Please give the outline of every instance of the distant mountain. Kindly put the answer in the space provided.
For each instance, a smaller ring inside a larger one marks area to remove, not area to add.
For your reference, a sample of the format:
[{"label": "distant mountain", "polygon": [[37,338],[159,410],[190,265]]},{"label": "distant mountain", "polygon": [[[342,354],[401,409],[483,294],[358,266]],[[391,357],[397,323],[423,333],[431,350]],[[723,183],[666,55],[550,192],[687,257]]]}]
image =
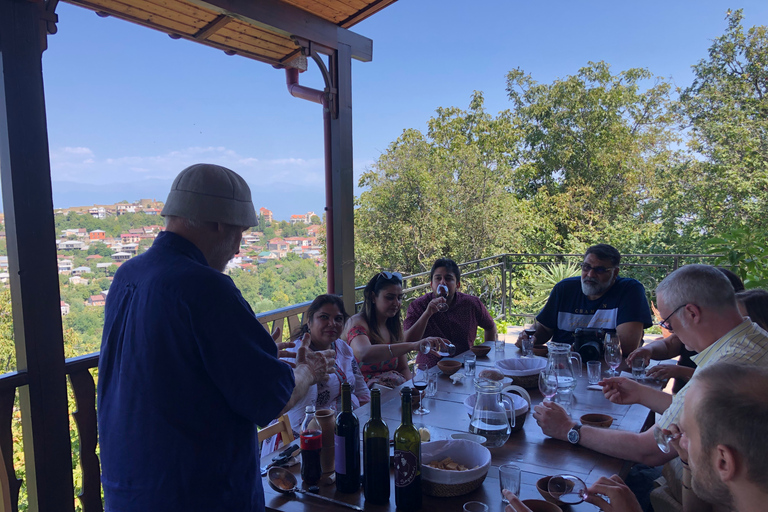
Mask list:
[{"label": "distant mountain", "polygon": [[[139,199],[156,199],[164,202],[173,180],[148,179],[143,181],[100,185],[84,183],[53,181],[53,198],[54,208],[65,208],[77,206],[88,206],[96,204],[111,204],[125,200],[132,202]],[[291,215],[312,211],[322,218],[324,207],[324,191],[322,187],[277,182],[268,184],[262,186],[251,184],[254,205],[257,211],[261,206],[271,210],[276,220],[288,220]]]}]

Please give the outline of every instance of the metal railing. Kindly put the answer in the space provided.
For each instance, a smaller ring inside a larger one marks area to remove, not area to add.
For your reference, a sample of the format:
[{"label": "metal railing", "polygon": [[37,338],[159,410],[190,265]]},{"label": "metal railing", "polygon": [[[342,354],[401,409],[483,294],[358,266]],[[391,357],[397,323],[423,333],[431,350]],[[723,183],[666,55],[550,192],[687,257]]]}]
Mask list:
[{"label": "metal railing", "polygon": [[[521,281],[530,285],[532,278],[529,269],[564,262],[578,264],[583,260],[583,254],[543,253],[505,253],[457,264],[461,271],[462,291],[479,296],[499,320],[530,315],[537,311],[520,311],[512,306],[520,304],[525,305],[525,301],[513,296],[512,289],[520,290],[520,286],[510,286]],[[649,301],[655,297],[655,288],[664,277],[685,263],[701,262],[717,258],[719,255],[701,254],[624,254],[622,259],[620,276],[635,278],[644,285]],[[431,289],[428,277],[430,272],[427,271],[403,276],[404,309],[421,294],[421,290]],[[365,286],[355,287],[356,299],[355,306],[358,311],[363,302],[362,293]],[[421,284],[412,284],[420,279],[424,280]]]}]

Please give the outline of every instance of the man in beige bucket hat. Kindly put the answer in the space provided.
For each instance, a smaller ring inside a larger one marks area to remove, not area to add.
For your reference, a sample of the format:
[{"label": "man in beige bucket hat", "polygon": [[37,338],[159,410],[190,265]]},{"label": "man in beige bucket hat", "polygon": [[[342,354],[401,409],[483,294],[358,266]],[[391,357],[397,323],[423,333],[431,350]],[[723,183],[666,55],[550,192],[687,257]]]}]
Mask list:
[{"label": "man in beige bucket hat", "polygon": [[243,231],[257,223],[249,187],[238,174],[221,166],[196,163],[177,175],[161,214],[166,219],[166,231],[160,233],[148,251],[124,263],[116,273],[107,300],[99,369],[98,410],[103,484],[107,511],[264,510],[264,496],[258,465],[257,425],[263,426],[287,410],[333,367],[334,354],[299,349],[295,369],[278,359],[278,346],[268,332],[263,328],[231,279],[222,273],[227,262],[237,254]]}]

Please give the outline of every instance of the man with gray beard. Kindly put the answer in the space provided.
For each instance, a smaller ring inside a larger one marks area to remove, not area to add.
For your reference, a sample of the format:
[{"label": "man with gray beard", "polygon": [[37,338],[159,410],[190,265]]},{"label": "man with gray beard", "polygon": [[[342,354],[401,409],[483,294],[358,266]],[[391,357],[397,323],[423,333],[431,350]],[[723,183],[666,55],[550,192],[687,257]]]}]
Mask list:
[{"label": "man with gray beard", "polygon": [[[618,277],[621,256],[617,249],[607,244],[596,244],[587,249],[581,267],[581,276],[564,279],[555,285],[546,304],[537,317],[535,340],[536,345],[545,343],[551,339],[555,342],[573,344],[576,328],[597,328],[605,330],[615,330],[620,337],[623,355],[628,355],[640,346],[644,329],[652,326],[652,318],[643,285],[635,279]],[[519,336],[527,336],[524,332]]]}]

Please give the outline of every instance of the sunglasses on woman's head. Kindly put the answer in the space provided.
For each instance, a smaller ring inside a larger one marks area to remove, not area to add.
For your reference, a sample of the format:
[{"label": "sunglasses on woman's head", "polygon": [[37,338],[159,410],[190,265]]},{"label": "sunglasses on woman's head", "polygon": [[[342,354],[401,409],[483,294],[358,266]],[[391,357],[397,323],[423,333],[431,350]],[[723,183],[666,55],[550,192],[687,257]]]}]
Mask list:
[{"label": "sunglasses on woman's head", "polygon": [[381,280],[383,278],[388,281],[395,280],[398,282],[402,283],[403,278],[401,274],[397,272],[390,272],[384,271],[380,273],[377,279],[377,280]]}]

